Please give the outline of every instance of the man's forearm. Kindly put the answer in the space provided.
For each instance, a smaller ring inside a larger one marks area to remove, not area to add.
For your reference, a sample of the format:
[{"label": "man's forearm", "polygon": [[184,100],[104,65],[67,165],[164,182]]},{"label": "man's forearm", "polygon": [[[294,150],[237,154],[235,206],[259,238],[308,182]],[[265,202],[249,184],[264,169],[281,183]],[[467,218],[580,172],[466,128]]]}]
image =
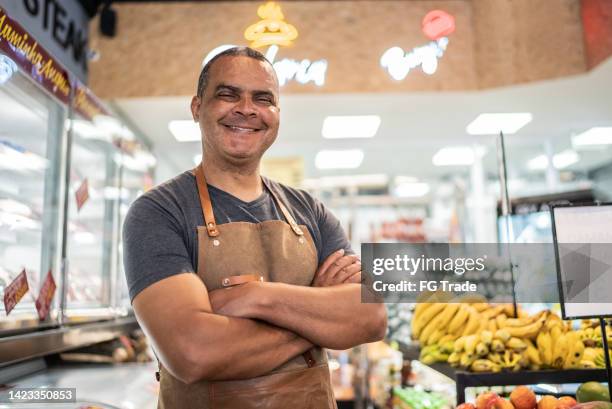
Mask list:
[{"label": "man's forearm", "polygon": [[249,319],[227,317],[205,312],[201,312],[194,316],[188,342],[185,353],[188,359],[185,363],[191,367],[181,369],[181,373],[187,374],[186,382],[191,383],[201,380],[224,380],[247,379],[263,375],[278,367],[296,356],[301,354],[311,348],[312,344],[305,339],[288,330],[264,323]]},{"label": "man's forearm", "polygon": [[250,293],[246,316],[262,320],[295,332],[317,345],[334,349],[346,349],[363,343],[377,341],[384,337],[386,330],[386,310],[383,304],[361,303],[361,289],[359,284],[346,284],[322,288],[304,287],[278,283],[261,283],[249,289]]}]

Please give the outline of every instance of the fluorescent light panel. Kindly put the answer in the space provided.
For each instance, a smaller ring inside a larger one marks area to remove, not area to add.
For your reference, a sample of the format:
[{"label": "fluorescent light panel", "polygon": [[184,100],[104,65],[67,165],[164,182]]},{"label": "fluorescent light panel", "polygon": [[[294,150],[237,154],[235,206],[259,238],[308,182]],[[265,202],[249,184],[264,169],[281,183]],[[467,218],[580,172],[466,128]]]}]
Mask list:
[{"label": "fluorescent light panel", "polygon": [[502,132],[506,135],[513,134],[515,133],[531,121],[533,117],[531,113],[482,113],[466,127],[466,132],[471,135],[494,135]]},{"label": "fluorescent light panel", "polygon": [[572,144],[574,147],[581,146],[589,146],[608,145],[612,144],[612,127],[593,127],[582,133],[572,137]]},{"label": "fluorescent light panel", "polygon": [[470,147],[460,146],[454,147],[446,147],[439,150],[432,158],[432,163],[436,166],[465,166],[473,164],[474,160],[474,149]]},{"label": "fluorescent light panel", "polygon": [[168,128],[178,142],[188,142],[201,141],[201,134],[199,126],[197,123],[191,120],[173,120],[168,123]]},{"label": "fluorescent light panel", "polygon": [[[553,166],[557,169],[563,169],[571,165],[576,163],[580,160],[580,156],[574,151],[570,149],[568,149],[553,155]],[[527,166],[530,170],[544,170],[548,167],[549,163],[548,158],[544,153],[535,157],[528,161]]]},{"label": "fluorescent light panel", "polygon": [[375,136],[381,123],[381,119],[380,116],[374,115],[366,115],[364,116],[329,116],[324,119],[322,130],[323,137],[329,139],[354,138],[370,138]]},{"label": "fluorescent light panel", "polygon": [[363,161],[364,155],[363,150],[353,149],[351,150],[323,150],[318,152],[315,158],[315,166],[319,169],[353,169],[359,167]]}]

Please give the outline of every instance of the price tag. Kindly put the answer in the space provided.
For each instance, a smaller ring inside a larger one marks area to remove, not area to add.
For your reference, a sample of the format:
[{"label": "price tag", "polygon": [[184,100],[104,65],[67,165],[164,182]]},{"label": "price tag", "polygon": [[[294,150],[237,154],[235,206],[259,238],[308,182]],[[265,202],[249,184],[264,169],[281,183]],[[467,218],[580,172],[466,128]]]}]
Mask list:
[{"label": "price tag", "polygon": [[38,314],[41,321],[45,319],[49,312],[51,303],[56,289],[56,285],[52,274],[50,269],[40,289],[40,291],[35,303]]},{"label": "price tag", "polygon": [[80,211],[83,206],[89,198],[88,180],[89,179],[85,178],[77,190],[76,189],[75,195],[77,207],[77,211]]},{"label": "price tag", "polygon": [[16,279],[7,286],[4,291],[4,304],[7,316],[29,290],[26,273],[25,269],[23,269]]}]

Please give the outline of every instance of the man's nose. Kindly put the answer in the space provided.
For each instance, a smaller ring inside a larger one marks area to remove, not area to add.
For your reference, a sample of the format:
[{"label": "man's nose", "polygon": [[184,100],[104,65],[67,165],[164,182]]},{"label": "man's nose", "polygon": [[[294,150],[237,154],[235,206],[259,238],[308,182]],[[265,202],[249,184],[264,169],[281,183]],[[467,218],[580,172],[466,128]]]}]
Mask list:
[{"label": "man's nose", "polygon": [[257,116],[257,112],[254,105],[252,99],[248,98],[241,98],[239,102],[235,105],[234,112],[237,114],[247,117],[252,117]]}]

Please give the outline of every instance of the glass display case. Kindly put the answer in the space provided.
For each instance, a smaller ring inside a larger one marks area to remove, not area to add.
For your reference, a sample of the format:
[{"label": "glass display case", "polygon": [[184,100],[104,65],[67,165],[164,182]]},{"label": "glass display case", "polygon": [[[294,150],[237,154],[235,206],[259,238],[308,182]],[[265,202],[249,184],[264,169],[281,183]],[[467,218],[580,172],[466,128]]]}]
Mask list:
[{"label": "glass display case", "polygon": [[[61,183],[65,148],[64,125],[67,113],[65,106],[50,96],[19,71],[9,57],[0,52],[0,297],[4,298],[4,289],[25,269],[29,290],[7,317],[4,304],[0,302],[0,331],[21,329],[40,325],[35,305],[35,301],[42,280],[50,270],[57,285],[61,285],[60,263],[61,235],[61,214],[63,195]],[[58,318],[58,297],[56,296],[48,317],[42,325],[54,325]]]}]

